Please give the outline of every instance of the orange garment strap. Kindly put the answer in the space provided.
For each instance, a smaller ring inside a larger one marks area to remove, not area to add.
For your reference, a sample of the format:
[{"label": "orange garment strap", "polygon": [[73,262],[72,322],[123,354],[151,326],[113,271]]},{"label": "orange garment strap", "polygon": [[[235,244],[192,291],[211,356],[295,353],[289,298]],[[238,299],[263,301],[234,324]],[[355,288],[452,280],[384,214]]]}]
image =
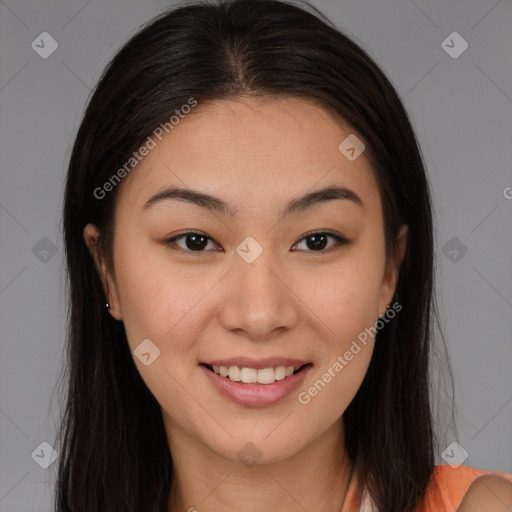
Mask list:
[{"label": "orange garment strap", "polygon": [[426,497],[423,506],[419,508],[418,512],[456,512],[457,508],[469,487],[474,480],[483,475],[494,474],[507,479],[512,483],[512,474],[500,472],[480,470],[475,468],[464,466],[459,466],[454,468],[449,465],[440,465],[435,467],[426,493]]},{"label": "orange garment strap", "polygon": [[[512,474],[491,471],[487,471],[465,466],[454,468],[449,465],[438,465],[434,469],[422,503],[417,507],[417,512],[456,512],[458,506],[472,482],[481,475],[494,474],[507,479],[512,483]],[[357,474],[353,473],[341,512],[378,512],[375,507],[366,490],[361,494],[357,492]]]},{"label": "orange garment strap", "polygon": [[353,467],[353,472],[350,480],[347,492],[341,512],[371,512],[371,508],[368,508],[370,505],[369,499],[366,492],[362,494],[358,491],[358,482],[357,473],[355,469],[355,463]]}]

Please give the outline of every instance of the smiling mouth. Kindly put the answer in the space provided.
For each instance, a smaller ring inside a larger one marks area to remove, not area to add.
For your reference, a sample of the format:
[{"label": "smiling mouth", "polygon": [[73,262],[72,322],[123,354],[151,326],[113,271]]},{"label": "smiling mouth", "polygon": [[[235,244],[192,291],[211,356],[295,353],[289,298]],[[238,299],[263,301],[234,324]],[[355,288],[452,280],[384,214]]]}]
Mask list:
[{"label": "smiling mouth", "polygon": [[205,363],[200,364],[212,372],[226,379],[244,384],[258,384],[265,385],[272,384],[277,381],[283,380],[302,371],[305,367],[312,366],[312,362],[299,366],[281,366],[258,369],[254,368],[234,366],[215,366]]}]

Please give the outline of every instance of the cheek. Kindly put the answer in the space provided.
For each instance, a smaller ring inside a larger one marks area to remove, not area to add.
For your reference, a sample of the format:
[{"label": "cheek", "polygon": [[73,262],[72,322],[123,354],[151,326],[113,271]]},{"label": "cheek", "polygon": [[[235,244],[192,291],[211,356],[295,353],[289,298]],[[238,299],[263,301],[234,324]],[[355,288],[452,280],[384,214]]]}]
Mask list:
[{"label": "cheek", "polygon": [[[132,350],[144,339],[150,338],[160,345],[166,340],[173,339],[173,349],[179,351],[191,337],[193,325],[189,319],[193,318],[195,310],[200,306],[201,298],[212,285],[204,275],[174,267],[165,256],[165,251],[151,247],[144,249],[144,245],[139,242],[132,244],[127,243],[119,245],[116,266],[118,293],[126,333]],[[176,336],[186,328],[189,336]],[[130,250],[129,245],[137,247],[136,251]]]},{"label": "cheek", "polygon": [[[208,279],[181,273],[150,251],[122,252],[123,247],[119,247],[119,253],[123,255],[116,262],[116,272],[118,276],[118,286],[125,331],[134,362],[143,380],[164,410],[191,423],[194,415],[201,415],[200,406],[196,411],[190,401],[190,395],[183,391],[183,386],[190,378],[190,368],[195,367],[197,355],[194,343],[203,328],[200,316],[204,304],[201,299],[214,283],[210,284]],[[150,364],[146,365],[143,360],[137,357],[137,353],[143,353],[138,347],[146,347],[144,352],[150,352]]]},{"label": "cheek", "polygon": [[[375,312],[378,306],[378,278],[369,272],[345,272],[341,270],[322,282],[316,279],[317,287],[311,288],[309,294],[304,294],[311,309],[315,314],[309,314],[310,320],[316,316],[322,320],[316,324],[323,327],[312,334],[320,338],[315,347],[315,356],[319,358],[314,375],[299,391],[299,403],[303,405],[305,418],[308,414],[322,419],[321,424],[328,424],[337,420],[344,412],[356,394],[366,374],[373,352],[375,338],[373,329],[376,321]],[[352,266],[353,271],[358,266]]]},{"label": "cheek", "polygon": [[[346,408],[355,395],[365,375],[372,356],[374,344],[375,324],[378,312],[381,277],[381,260],[371,254],[371,250],[365,251],[359,250],[351,253],[344,259],[324,272],[306,273],[301,282],[301,295],[311,312],[307,315],[311,319],[319,317],[317,335],[321,332],[322,341],[316,345],[315,352],[320,359],[312,387],[301,390],[306,392],[305,401],[309,399],[314,403],[313,408],[318,414],[327,415],[333,420]],[[379,254],[377,249],[373,254]]]},{"label": "cheek", "polygon": [[298,293],[308,307],[323,320],[331,335],[341,340],[345,340],[351,336],[356,336],[364,328],[374,324],[378,310],[381,282],[380,265],[374,259],[366,258],[359,252],[353,254],[334,265],[318,268],[310,272],[305,272],[296,279]]}]

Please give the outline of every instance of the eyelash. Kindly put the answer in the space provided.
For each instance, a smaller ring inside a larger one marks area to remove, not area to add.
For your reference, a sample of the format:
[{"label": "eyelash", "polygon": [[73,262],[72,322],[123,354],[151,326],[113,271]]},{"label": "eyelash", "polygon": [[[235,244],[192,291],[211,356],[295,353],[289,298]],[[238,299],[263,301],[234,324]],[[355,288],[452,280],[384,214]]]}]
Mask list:
[{"label": "eyelash", "polygon": [[[315,251],[316,250],[306,250],[305,252],[329,253],[333,250],[340,247],[351,243],[351,241],[341,236],[331,232],[325,231],[313,231],[306,234],[294,244],[294,247],[306,239],[316,235],[325,235],[334,239],[336,243],[327,249]],[[165,245],[175,245],[176,241],[191,235],[195,235],[204,237],[212,242],[214,240],[201,232],[188,231],[164,241]],[[195,251],[183,248],[178,246],[176,250],[189,253],[195,256],[208,251],[203,250]]]}]

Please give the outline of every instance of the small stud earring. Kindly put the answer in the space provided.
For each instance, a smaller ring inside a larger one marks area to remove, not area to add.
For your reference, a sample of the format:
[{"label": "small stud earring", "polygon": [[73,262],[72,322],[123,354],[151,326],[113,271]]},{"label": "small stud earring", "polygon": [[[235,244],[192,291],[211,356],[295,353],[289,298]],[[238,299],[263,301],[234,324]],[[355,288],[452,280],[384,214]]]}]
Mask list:
[{"label": "small stud earring", "polygon": [[106,309],[109,310],[111,309],[111,307],[109,303],[107,302],[105,305]]},{"label": "small stud earring", "polygon": [[[382,318],[384,318],[386,316],[386,312],[385,312],[381,315],[379,315],[379,319]],[[389,309],[390,306],[388,304],[386,307],[386,310]]]}]

